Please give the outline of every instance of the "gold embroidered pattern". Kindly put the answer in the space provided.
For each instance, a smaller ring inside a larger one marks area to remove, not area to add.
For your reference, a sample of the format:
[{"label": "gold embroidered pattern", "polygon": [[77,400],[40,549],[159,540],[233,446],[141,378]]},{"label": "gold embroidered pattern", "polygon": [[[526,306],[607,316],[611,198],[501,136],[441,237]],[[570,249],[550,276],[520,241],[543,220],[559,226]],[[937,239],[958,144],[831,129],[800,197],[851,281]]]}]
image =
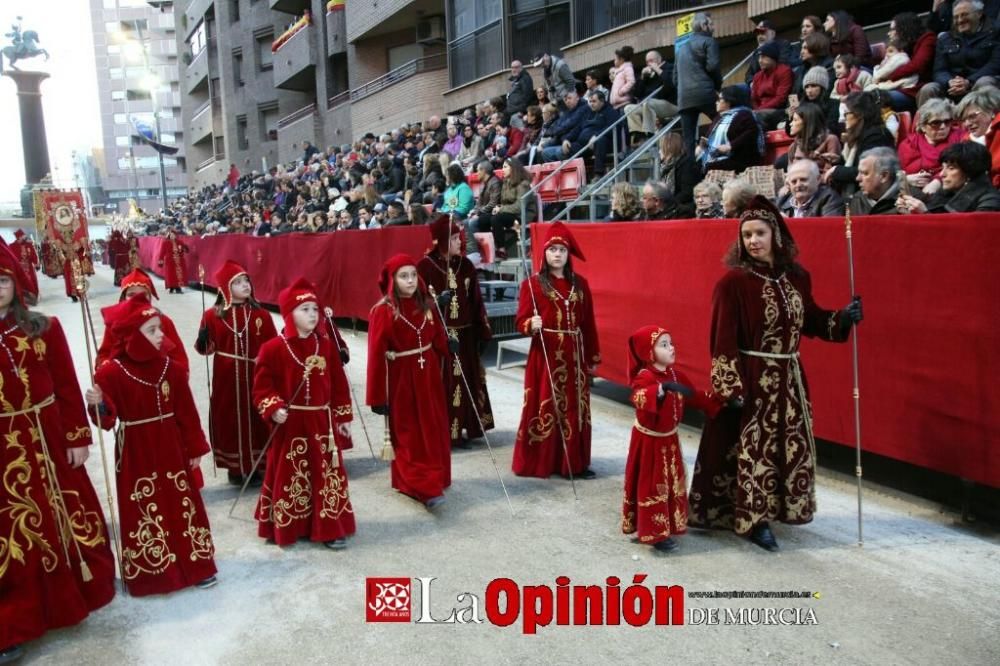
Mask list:
[{"label": "gold embroidered pattern", "polygon": [[310,506],[312,490],[308,470],[308,460],[304,457],[307,453],[308,447],[308,440],[303,437],[293,438],[285,457],[291,464],[293,472],[288,484],[282,490],[288,495],[272,502],[270,513],[272,522],[279,527],[287,527],[295,520],[306,518],[311,512]]},{"label": "gold embroidered pattern", "polygon": [[191,540],[191,549],[190,560],[195,561],[199,559],[211,559],[214,555],[215,550],[210,530],[207,525],[203,526],[197,526],[193,523],[198,515],[196,507],[189,495],[190,489],[187,479],[187,473],[183,470],[177,473],[167,473],[167,478],[174,482],[176,489],[184,494],[181,503],[183,509],[182,516],[187,522],[187,527],[182,534]]},{"label": "gold embroidered pattern", "polygon": [[0,515],[7,514],[10,524],[9,534],[0,535],[0,580],[5,576],[12,561],[25,564],[25,552],[37,546],[41,552],[41,562],[46,573],[54,571],[59,561],[57,552],[46,540],[40,531],[43,521],[43,516],[39,506],[31,496],[29,491],[32,474],[32,469],[27,457],[27,448],[18,441],[22,432],[18,431],[4,434],[6,443],[7,457],[12,458],[4,471],[2,479],[5,491],[8,496],[6,505],[0,508]]},{"label": "gold embroidered pattern", "polygon": [[264,416],[268,409],[269,409],[280,402],[280,398],[276,396],[269,396],[258,403],[257,408],[259,413]]},{"label": "gold embroidered pattern", "polygon": [[142,477],[137,480],[130,498],[138,508],[141,517],[134,531],[129,531],[128,536],[134,543],[123,549],[123,576],[125,580],[132,580],[142,573],[153,574],[160,574],[176,561],[176,555],[170,551],[168,541],[169,532],[162,526],[163,516],[157,515],[158,504],[150,500],[154,498],[157,473],[155,472],[149,477]]},{"label": "gold embroidered pattern", "polygon": [[637,389],[632,395],[632,402],[638,409],[643,410],[645,407],[647,400],[647,395],[645,389]]},{"label": "gold embroidered pattern", "polygon": [[336,520],[344,513],[354,513],[350,503],[346,479],[343,474],[342,467],[335,468],[327,462],[333,449],[333,443],[328,436],[315,435],[316,439],[320,442],[321,449],[324,455],[324,459],[322,472],[323,478],[323,486],[319,493],[322,500],[319,514],[321,518]]},{"label": "gold embroidered pattern", "polygon": [[89,440],[91,435],[91,431],[89,427],[85,426],[75,428],[75,430],[66,434],[66,440],[73,442],[83,439]]},{"label": "gold embroidered pattern", "polygon": [[712,385],[716,393],[723,398],[728,398],[734,394],[742,390],[742,382],[737,367],[737,358],[730,359],[725,355],[720,355],[712,358],[711,379]]},{"label": "gold embroidered pattern", "polygon": [[352,416],[353,412],[351,404],[337,406],[333,408],[333,413],[335,417]]}]

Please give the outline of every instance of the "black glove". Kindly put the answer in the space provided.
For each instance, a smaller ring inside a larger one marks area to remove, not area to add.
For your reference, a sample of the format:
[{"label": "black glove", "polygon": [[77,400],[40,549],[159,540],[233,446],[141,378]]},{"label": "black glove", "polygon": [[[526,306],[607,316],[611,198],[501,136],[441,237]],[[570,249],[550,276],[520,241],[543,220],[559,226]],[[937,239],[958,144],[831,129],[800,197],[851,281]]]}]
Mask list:
[{"label": "black glove", "polygon": [[855,296],[849,305],[844,308],[841,312],[841,326],[842,332],[847,333],[851,327],[857,325],[864,319],[862,301],[860,296]]},{"label": "black glove", "polygon": [[453,338],[449,338],[447,343],[449,352],[453,356],[458,354],[459,350],[459,341]]},{"label": "black glove", "polygon": [[729,399],[726,403],[725,407],[729,409],[740,410],[744,408],[744,402],[743,398],[739,397],[734,397]]},{"label": "black glove", "polygon": [[675,382],[661,382],[661,388],[665,393],[671,391],[675,392],[689,398],[693,395],[693,390],[688,386]]},{"label": "black glove", "polygon": [[207,327],[203,327],[199,329],[199,330],[196,342],[196,349],[203,352],[208,349],[209,337],[209,331]]},{"label": "black glove", "polygon": [[350,357],[349,352],[346,348],[341,348],[343,349],[339,349],[339,355],[343,365],[347,365],[350,361]]},{"label": "black glove", "polygon": [[437,295],[437,304],[443,313],[449,305],[454,294],[453,290],[446,290]]},{"label": "black glove", "polygon": [[388,415],[389,411],[389,407],[386,403],[386,405],[377,405],[371,406],[372,412],[378,415],[383,416]]}]

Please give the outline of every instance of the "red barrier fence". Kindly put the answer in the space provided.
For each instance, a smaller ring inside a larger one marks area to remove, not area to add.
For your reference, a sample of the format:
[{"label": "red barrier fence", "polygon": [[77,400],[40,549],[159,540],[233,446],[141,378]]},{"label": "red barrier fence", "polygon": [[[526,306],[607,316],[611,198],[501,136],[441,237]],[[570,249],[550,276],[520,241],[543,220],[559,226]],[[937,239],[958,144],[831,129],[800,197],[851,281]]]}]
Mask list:
[{"label": "red barrier fence", "polygon": [[[993,383],[1000,374],[1000,300],[994,290],[1000,283],[1000,263],[992,257],[1000,232],[1000,214],[856,218],[854,232],[857,287],[865,302],[866,319],[859,330],[863,441],[865,450],[1000,488],[1000,393]],[[575,268],[589,280],[593,292],[603,359],[600,376],[620,383],[626,380],[625,340],[635,328],[651,322],[669,327],[678,349],[679,366],[701,387],[708,387],[711,293],[724,268],[720,259],[737,235],[734,221],[683,221],[573,225],[573,230],[588,259]],[[364,318],[377,297],[376,276],[384,259],[399,250],[419,255],[429,244],[426,228],[401,228],[387,230],[292,235],[262,239],[233,235],[190,240],[189,275],[194,279],[199,261],[206,266],[207,280],[228,257],[248,266],[259,299],[274,304],[279,290],[301,273],[316,282],[339,316]],[[851,446],[854,440],[850,346],[805,340],[801,351],[814,402],[816,431],[821,438]],[[845,237],[842,219],[789,220],[801,252],[800,260],[812,275],[816,301],[829,309],[844,307],[849,299]],[[161,241],[141,238],[141,257],[147,267]]]}]

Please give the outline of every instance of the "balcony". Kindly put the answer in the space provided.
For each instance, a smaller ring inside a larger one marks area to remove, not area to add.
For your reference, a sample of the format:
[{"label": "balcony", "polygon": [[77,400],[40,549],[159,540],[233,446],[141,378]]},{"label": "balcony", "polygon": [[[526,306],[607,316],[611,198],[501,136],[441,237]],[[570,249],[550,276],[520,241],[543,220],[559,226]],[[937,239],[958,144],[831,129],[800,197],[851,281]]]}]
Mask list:
[{"label": "balcony", "polygon": [[300,16],[305,9],[311,9],[311,0],[269,0],[269,6],[272,10]]},{"label": "balcony", "polygon": [[203,49],[192,61],[186,68],[185,79],[185,92],[189,94],[207,80],[209,73],[209,66],[207,49]]},{"label": "balcony", "polygon": [[327,34],[328,50],[327,56],[331,56],[345,52],[347,45],[346,11],[334,11],[327,13],[325,18]]},{"label": "balcony", "polygon": [[401,124],[422,120],[441,111],[443,101],[442,94],[448,88],[448,73],[445,54],[441,54],[413,61],[377,79],[351,91],[351,128],[360,128],[377,133],[397,127]]},{"label": "balcony", "polygon": [[315,43],[316,28],[312,25],[307,25],[289,38],[273,55],[273,68],[274,86],[278,88],[303,92],[311,91],[315,89],[316,50]]},{"label": "balcony", "polygon": [[197,144],[211,138],[213,130],[213,120],[212,105],[210,101],[207,101],[194,111],[190,124],[190,143]]},{"label": "balcony", "polygon": [[[376,79],[350,91],[352,103],[376,93],[383,89],[422,73],[446,69],[447,65],[447,55],[443,53],[413,60],[395,69]],[[442,92],[447,88],[441,88]]]},{"label": "balcony", "polygon": [[214,0],[192,0],[184,12],[186,19],[185,38],[189,37],[194,30],[203,19],[208,12],[214,12]]},{"label": "balcony", "polygon": [[320,124],[321,120],[317,112],[317,104],[310,104],[287,115],[279,120],[277,125],[279,160],[283,162],[295,160],[301,156],[299,148],[303,141],[309,141],[315,144],[320,134]]}]

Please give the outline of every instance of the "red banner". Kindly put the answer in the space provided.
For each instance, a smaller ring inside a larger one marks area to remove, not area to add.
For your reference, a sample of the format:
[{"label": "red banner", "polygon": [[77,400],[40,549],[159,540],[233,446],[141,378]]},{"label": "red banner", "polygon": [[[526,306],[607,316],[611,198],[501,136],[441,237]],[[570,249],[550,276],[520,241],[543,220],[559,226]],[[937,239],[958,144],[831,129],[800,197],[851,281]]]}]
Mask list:
[{"label": "red banner", "polygon": [[93,267],[90,255],[89,230],[85,204],[82,194],[79,190],[35,190],[33,194],[36,227],[40,242],[48,241],[56,251],[49,259],[45,272],[49,275],[58,275],[62,273],[63,258],[76,256],[79,261],[79,269],[86,275],[93,275]]},{"label": "red banner", "polygon": [[[1000,284],[1000,264],[990,256],[1000,233],[1000,216],[993,214],[857,218],[853,229],[857,291],[864,296],[866,319],[858,330],[864,450],[1000,488],[1000,393],[993,383],[1000,374],[1000,319],[994,285]],[[573,230],[589,261],[576,265],[593,289],[603,359],[599,375],[614,382],[625,382],[627,336],[642,324],[657,323],[670,328],[678,351],[678,366],[703,388],[707,388],[710,359],[708,346],[712,289],[725,269],[720,259],[737,235],[733,220],[651,222],[573,225]],[[273,238],[221,236],[192,241],[187,274],[196,275],[199,260],[209,276],[229,257],[249,267],[259,299],[275,304],[278,291],[300,274],[311,278],[339,316],[363,318],[379,296],[375,278],[385,258],[400,250],[418,256],[429,244],[427,229],[407,227],[387,230],[291,235]],[[801,348],[814,404],[816,432],[823,439],[853,446],[854,432],[850,346],[805,340]],[[844,307],[850,298],[844,226],[840,219],[789,220],[801,252],[800,261],[811,272],[816,302],[829,309]],[[143,264],[151,267],[160,240],[141,238]]]}]

